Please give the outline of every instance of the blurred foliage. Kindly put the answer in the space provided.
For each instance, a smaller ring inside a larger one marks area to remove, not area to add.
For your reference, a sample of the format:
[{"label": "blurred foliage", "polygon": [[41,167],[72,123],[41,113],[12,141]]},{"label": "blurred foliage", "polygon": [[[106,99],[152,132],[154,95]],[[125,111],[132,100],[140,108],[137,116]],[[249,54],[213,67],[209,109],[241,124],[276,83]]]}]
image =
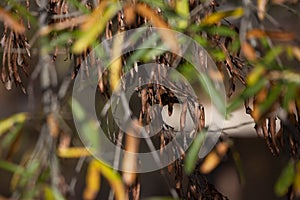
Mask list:
[{"label": "blurred foliage", "polygon": [[[300,195],[299,145],[300,133],[300,74],[290,63],[300,64],[299,38],[293,31],[282,28],[268,12],[269,7],[276,5],[292,10],[291,6],[300,2],[283,0],[263,1],[245,1],[243,5],[229,10],[218,9],[218,1],[199,1],[177,0],[171,1],[155,0],[125,1],[102,1],[98,4],[93,1],[88,1],[84,4],[77,0],[43,0],[33,3],[28,0],[23,2],[8,0],[0,3],[0,20],[3,24],[3,34],[0,42],[2,49],[1,79],[7,89],[12,89],[14,83],[21,88],[23,92],[32,92],[35,79],[40,78],[39,88],[42,95],[42,118],[38,120],[39,139],[33,151],[23,152],[21,161],[11,160],[11,155],[17,151],[19,134],[25,129],[23,125],[34,119],[35,113],[19,113],[8,117],[0,121],[1,154],[0,168],[13,174],[11,181],[13,198],[30,199],[38,198],[51,199],[64,199],[68,192],[68,186],[59,170],[59,159],[90,157],[90,151],[97,151],[99,144],[96,119],[90,120],[76,100],[72,100],[72,112],[82,125],[82,132],[87,133],[92,148],[88,150],[78,145],[73,146],[70,128],[60,115],[61,104],[69,90],[70,78],[74,79],[80,70],[88,76],[92,63],[82,61],[90,55],[92,48],[106,39],[110,39],[116,34],[139,27],[154,27],[179,31],[192,38],[207,50],[215,62],[221,74],[213,77],[226,82],[228,99],[235,93],[227,106],[207,74],[196,75],[187,62],[180,60],[180,72],[189,80],[199,82],[204,90],[212,96],[212,103],[218,108],[219,112],[227,116],[244,104],[246,112],[253,118],[258,136],[263,137],[273,154],[288,153],[291,159],[277,181],[274,190],[277,195]],[[159,36],[151,37],[142,43],[139,50],[127,54],[111,63],[109,72],[99,69],[99,92],[108,98],[120,80],[121,75],[133,68],[136,63],[153,61],[169,65],[169,61],[176,61],[176,56],[174,52],[178,53],[180,47],[173,32],[159,31]],[[202,195],[203,191],[195,186],[191,179],[198,177],[198,173],[204,174],[209,173],[219,165],[231,146],[229,141],[221,141],[203,161],[198,162],[198,154],[205,137],[204,131],[200,130],[184,158],[184,165],[177,160],[175,164],[177,176],[183,176],[182,167],[189,176],[189,182]],[[104,176],[108,181],[115,194],[116,199],[126,199],[127,190],[138,190],[139,185],[125,185],[121,175],[101,161],[90,160],[86,176],[86,187],[83,195],[83,199],[95,199],[100,189],[100,175]],[[67,76],[61,83],[57,80],[56,59],[61,53],[73,63],[72,76]],[[174,55],[162,50],[141,48],[153,43],[166,44]],[[113,45],[112,55],[117,56],[122,50],[118,48],[124,41],[120,40]],[[242,177],[242,169],[237,151],[234,156],[240,176]],[[182,179],[175,178],[177,192],[183,190]],[[35,56],[39,57],[39,64],[31,67],[30,60]],[[31,77],[28,91],[23,83],[27,76]],[[238,84],[244,85],[242,91],[234,93]],[[270,22],[272,29],[265,26],[266,22]],[[208,194],[217,197],[219,193]],[[135,35],[139,41],[141,36]],[[151,198],[155,199],[169,199],[167,198]],[[227,4],[223,0],[220,4]],[[186,195],[192,195],[191,191]]]}]

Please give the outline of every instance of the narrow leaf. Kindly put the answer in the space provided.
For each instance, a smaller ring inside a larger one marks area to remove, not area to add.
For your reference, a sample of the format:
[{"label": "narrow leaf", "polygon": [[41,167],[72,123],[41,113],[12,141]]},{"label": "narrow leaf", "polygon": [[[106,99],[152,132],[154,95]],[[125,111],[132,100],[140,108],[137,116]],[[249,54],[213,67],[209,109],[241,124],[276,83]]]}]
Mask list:
[{"label": "narrow leaf", "polygon": [[198,159],[198,154],[205,140],[206,136],[206,132],[202,131],[199,133],[198,133],[196,137],[190,147],[187,153],[184,163],[184,169],[186,173],[187,174],[191,174],[193,171],[195,167],[196,163]]},{"label": "narrow leaf", "polygon": [[176,0],[176,4],[175,7],[176,13],[182,18],[178,20],[178,26],[180,29],[184,29],[188,27],[189,11],[189,0]]},{"label": "narrow leaf", "polygon": [[1,7],[0,8],[0,20],[4,22],[6,25],[17,33],[22,34],[25,32],[25,27],[14,18],[11,14]]},{"label": "narrow leaf", "polygon": [[142,16],[150,20],[154,27],[162,28],[158,31],[162,38],[173,52],[178,53],[179,51],[179,46],[177,42],[176,35],[175,37],[174,32],[169,29],[169,25],[151,8],[145,4],[141,3],[137,3],[135,8],[137,13]]},{"label": "narrow leaf", "polygon": [[0,136],[4,134],[7,131],[13,126],[18,123],[24,123],[27,117],[27,113],[20,113],[13,115],[5,119],[0,121]]},{"label": "narrow leaf", "polygon": [[261,38],[268,37],[275,40],[284,41],[289,41],[295,39],[295,34],[291,32],[275,31],[265,30],[257,29],[253,29],[249,31],[248,31],[246,36],[247,36],[248,39],[255,38]]},{"label": "narrow leaf", "polygon": [[105,177],[114,191],[116,196],[116,200],[123,200],[127,199],[125,194],[125,190],[124,186],[122,182],[121,176],[115,171],[107,164],[99,160],[93,160],[91,161],[93,166],[94,164],[96,168],[100,170],[101,174]]},{"label": "narrow leaf", "polygon": [[209,25],[217,23],[221,20],[227,17],[233,17],[237,18],[241,17],[244,13],[244,12],[243,8],[240,7],[234,10],[225,11],[221,11],[213,13],[205,18],[202,22],[201,24]]},{"label": "narrow leaf", "polygon": [[73,147],[69,148],[60,148],[57,150],[57,154],[59,157],[66,158],[78,158],[86,156],[90,156],[91,154],[86,148],[82,147]]},{"label": "narrow leaf", "polygon": [[121,8],[118,2],[101,1],[101,2],[98,6],[86,19],[85,23],[82,24],[80,28],[82,32],[80,37],[79,38],[74,44],[72,49],[74,53],[80,53],[84,51],[95,41],[98,36],[102,33],[106,26],[106,24],[120,9]]},{"label": "narrow leaf", "polygon": [[295,175],[294,162],[290,161],[285,167],[281,173],[281,174],[278,179],[275,185],[275,188],[274,188],[276,195],[281,196],[285,195],[288,191],[288,189],[292,184],[294,180]]}]

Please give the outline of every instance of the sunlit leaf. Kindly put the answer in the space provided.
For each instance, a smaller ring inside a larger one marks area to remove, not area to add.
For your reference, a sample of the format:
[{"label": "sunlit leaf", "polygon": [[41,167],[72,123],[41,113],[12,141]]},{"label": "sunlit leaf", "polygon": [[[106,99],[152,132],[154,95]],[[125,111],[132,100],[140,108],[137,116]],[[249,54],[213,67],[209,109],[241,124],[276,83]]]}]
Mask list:
[{"label": "sunlit leaf", "polygon": [[141,131],[139,128],[139,122],[136,120],[134,120],[132,126],[125,132],[127,132],[125,142],[125,151],[122,163],[123,179],[123,180],[126,184],[130,186],[131,185],[135,182],[136,178],[136,173],[138,165],[138,159],[137,155],[140,143],[140,139],[132,135],[139,133]]},{"label": "sunlit leaf", "polygon": [[233,17],[237,18],[241,17],[244,13],[244,12],[243,8],[239,7],[239,8],[233,10],[225,11],[221,11],[213,13],[205,18],[202,22],[201,24],[208,25],[217,23],[221,20],[227,17]]},{"label": "sunlit leaf", "polygon": [[198,154],[205,140],[206,136],[206,132],[202,131],[203,132],[198,133],[193,142],[189,148],[189,149],[186,155],[184,163],[184,169],[186,173],[187,174],[191,174],[193,171],[195,167],[196,163],[198,159]]},{"label": "sunlit leaf", "polygon": [[112,56],[115,60],[113,60],[110,66],[110,83],[111,91],[114,91],[117,87],[119,84],[120,79],[121,75],[122,65],[121,53],[122,49],[122,45],[124,38],[124,34],[118,34],[114,39],[113,45]]},{"label": "sunlit leaf", "polygon": [[208,174],[209,173],[217,167],[225,155],[229,147],[229,143],[225,142],[221,142],[217,144],[214,150],[209,153],[205,158],[203,163],[202,164],[200,168],[200,172],[204,174]]},{"label": "sunlit leaf", "polygon": [[266,6],[268,2],[268,0],[257,0],[257,8],[258,6],[257,12],[259,19],[262,20],[264,19],[266,11]]},{"label": "sunlit leaf", "polygon": [[285,167],[281,173],[281,174],[278,179],[275,185],[275,189],[274,187],[275,192],[278,196],[282,196],[286,194],[288,191],[288,189],[292,184],[294,180],[295,176],[295,169],[294,162],[290,161]]},{"label": "sunlit leaf", "polygon": [[296,59],[300,62],[300,48],[295,46],[293,47],[292,48],[292,52]]},{"label": "sunlit leaf", "polygon": [[85,23],[83,23],[80,27],[80,31],[81,29],[82,33],[78,40],[76,41],[75,42],[72,49],[74,53],[80,53],[86,50],[96,39],[104,30],[106,26],[107,21],[117,14],[117,13],[121,8],[120,4],[118,2],[112,1],[101,1],[101,2],[97,7],[86,19]]},{"label": "sunlit leaf", "polygon": [[83,193],[83,198],[86,200],[92,199],[96,199],[97,193],[99,192],[100,188],[100,180],[101,182],[100,174],[100,170],[97,165],[96,165],[94,160],[89,163],[86,175],[86,186]]},{"label": "sunlit leaf", "polygon": [[24,123],[27,117],[27,113],[17,113],[19,114],[15,114],[5,119],[0,121],[0,136],[4,134],[7,131],[13,126],[18,123]]},{"label": "sunlit leaf", "polygon": [[[116,199],[117,200],[123,200],[127,199],[125,194],[125,190],[124,186],[122,182],[121,176],[115,171],[111,168],[105,163],[101,161],[97,160],[92,160],[90,163],[90,167],[94,170],[98,170],[107,180],[114,191]],[[95,190],[96,188],[101,186],[96,183],[95,181],[100,177],[93,177],[95,178],[94,181],[92,175],[91,178],[91,183],[96,185],[92,185]],[[98,184],[100,184],[100,182],[98,182]]]},{"label": "sunlit leaf", "polygon": [[187,28],[188,24],[189,14],[189,0],[176,0],[175,5],[175,10],[176,12],[181,18],[182,19],[178,20],[178,28],[183,29]]},{"label": "sunlit leaf", "polygon": [[11,14],[1,7],[0,8],[0,20],[4,22],[9,28],[13,30],[17,33],[21,34],[25,32],[25,27],[14,18]]},{"label": "sunlit leaf", "polygon": [[45,186],[44,189],[44,196],[45,200],[65,200],[65,199],[60,192],[56,189],[49,186]]},{"label": "sunlit leaf", "polygon": [[78,158],[86,156],[90,156],[92,154],[84,147],[72,147],[68,148],[58,148],[57,153],[58,156],[64,158]]},{"label": "sunlit leaf", "polygon": [[136,15],[134,7],[130,4],[126,5],[125,5],[123,9],[124,9],[124,19],[126,22],[126,24],[130,25],[134,23],[136,18]]},{"label": "sunlit leaf", "polygon": [[265,72],[266,70],[264,66],[258,65],[257,65],[248,76],[247,79],[247,83],[249,87],[253,86],[254,85],[260,80],[262,76]]}]

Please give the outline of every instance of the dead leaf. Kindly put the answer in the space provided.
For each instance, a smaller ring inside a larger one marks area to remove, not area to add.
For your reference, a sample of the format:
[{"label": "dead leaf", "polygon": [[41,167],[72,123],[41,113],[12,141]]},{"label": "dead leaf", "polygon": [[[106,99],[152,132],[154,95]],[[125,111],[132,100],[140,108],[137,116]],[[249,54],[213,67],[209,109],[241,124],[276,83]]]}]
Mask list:
[{"label": "dead leaf", "polygon": [[168,24],[162,18],[162,17],[157,14],[154,10],[145,4],[141,3],[137,3],[135,7],[137,13],[143,17],[148,19],[151,21],[152,25],[158,28],[160,28],[158,31],[162,38],[167,44],[172,51],[174,53],[178,54],[179,52],[179,45],[178,45],[176,37],[173,31],[171,30],[170,29]]},{"label": "dead leaf", "polygon": [[13,30],[17,33],[22,34],[25,32],[25,26],[24,28],[23,24],[19,23],[11,14],[1,7],[0,8],[0,20],[4,22],[9,28]]},{"label": "dead leaf", "polygon": [[243,41],[241,48],[242,52],[246,58],[250,61],[252,61],[252,62],[256,60],[256,53],[254,49],[249,43],[245,41],[244,43]]},{"label": "dead leaf", "polygon": [[275,31],[265,30],[257,29],[253,29],[247,32],[247,38],[249,39],[254,38],[258,38],[269,37],[271,39],[281,41],[289,41],[295,39],[295,34],[291,32]]},{"label": "dead leaf", "polygon": [[136,16],[135,10],[133,6],[130,4],[126,5],[124,7],[124,19],[127,25],[131,25],[135,22]]}]

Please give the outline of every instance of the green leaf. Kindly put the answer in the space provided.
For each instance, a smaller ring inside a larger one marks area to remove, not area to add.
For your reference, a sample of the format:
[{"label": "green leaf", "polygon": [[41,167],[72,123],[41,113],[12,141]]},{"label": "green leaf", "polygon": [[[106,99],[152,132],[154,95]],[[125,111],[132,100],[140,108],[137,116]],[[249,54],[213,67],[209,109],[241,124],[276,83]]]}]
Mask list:
[{"label": "green leaf", "polygon": [[264,57],[263,59],[263,63],[267,66],[270,66],[269,68],[273,69],[274,68],[272,64],[271,67],[270,64],[282,53],[284,49],[280,46],[275,46],[274,48],[270,49]]},{"label": "green leaf", "polygon": [[264,73],[266,70],[264,66],[260,65],[259,65],[255,67],[249,75],[248,74],[247,80],[248,88],[250,85],[250,87],[258,83],[256,82],[261,79],[261,77]]},{"label": "green leaf", "polygon": [[207,74],[201,73],[198,76],[200,82],[202,86],[205,91],[211,98],[210,98],[212,102],[216,107],[219,112],[220,112],[224,117],[226,113],[226,109],[225,102],[226,104],[226,99],[222,97],[220,93],[216,90],[214,84],[211,79]]},{"label": "green leaf", "polygon": [[12,143],[17,138],[18,134],[22,128],[23,127],[23,123],[19,124],[18,124],[13,127],[12,128],[5,136],[1,142],[1,147],[4,148],[8,148]]},{"label": "green leaf", "polygon": [[184,162],[184,169],[186,173],[187,174],[191,174],[193,171],[195,167],[196,163],[198,159],[198,154],[200,150],[200,149],[204,142],[206,137],[206,131],[200,131],[202,132],[198,133],[190,147],[186,155]]},{"label": "green leaf", "polygon": [[175,5],[175,10],[177,14],[181,17],[178,21],[177,19],[178,27],[178,28],[183,29],[187,28],[188,27],[189,13],[189,0],[176,0]]},{"label": "green leaf", "polygon": [[13,126],[18,123],[24,123],[27,117],[27,113],[20,113],[13,115],[5,119],[0,121],[0,136],[4,134],[7,131]]},{"label": "green leaf", "polygon": [[232,155],[233,157],[234,162],[238,173],[239,179],[241,184],[244,184],[245,182],[245,175],[243,170],[242,163],[239,152],[237,151],[233,151]]},{"label": "green leaf", "polygon": [[277,99],[278,100],[279,95],[281,94],[281,90],[282,86],[279,84],[273,87],[269,93],[269,94],[266,99],[262,103],[258,105],[259,107],[260,114],[264,114],[274,103]]},{"label": "green leaf", "polygon": [[286,93],[285,94],[283,97],[283,106],[285,110],[288,110],[289,108],[289,104],[294,100],[296,96],[297,86],[295,83],[288,83],[285,88]]},{"label": "green leaf", "polygon": [[58,190],[58,189],[47,186],[45,186],[44,189],[44,194],[45,200],[65,200],[65,199],[62,195]]},{"label": "green leaf", "polygon": [[288,189],[292,184],[294,180],[295,174],[295,169],[294,162],[292,161],[290,161],[285,167],[281,173],[281,174],[278,179],[275,185],[275,188],[274,188],[276,195],[281,196],[285,195],[288,191]]},{"label": "green leaf", "polygon": [[267,81],[265,78],[260,78],[256,83],[256,84],[246,87],[242,93],[238,96],[227,106],[226,113],[229,114],[238,108],[243,104],[244,100],[248,98],[253,96],[263,88]]},{"label": "green leaf", "polygon": [[222,36],[229,37],[237,36],[237,32],[234,30],[226,26],[202,26],[203,30],[205,31],[209,34],[218,35]]},{"label": "green leaf", "polygon": [[90,14],[86,22],[81,27],[81,31],[82,31],[81,35],[78,39],[74,44],[72,48],[73,52],[76,53],[80,53],[88,48],[104,30],[106,26],[106,23],[113,17],[114,17],[121,8],[120,4],[117,2],[112,2],[108,3],[107,7],[105,7],[106,2],[104,0],[102,4],[100,3],[98,7]]},{"label": "green leaf", "polygon": [[14,173],[20,174],[24,173],[24,168],[20,166],[10,162],[4,160],[0,160],[0,168],[1,168],[7,171]]},{"label": "green leaf", "polygon": [[75,117],[76,118],[80,121],[82,121],[86,119],[86,114],[84,110],[81,106],[77,100],[73,99],[72,100],[72,105],[71,103],[72,111],[72,112]]}]

